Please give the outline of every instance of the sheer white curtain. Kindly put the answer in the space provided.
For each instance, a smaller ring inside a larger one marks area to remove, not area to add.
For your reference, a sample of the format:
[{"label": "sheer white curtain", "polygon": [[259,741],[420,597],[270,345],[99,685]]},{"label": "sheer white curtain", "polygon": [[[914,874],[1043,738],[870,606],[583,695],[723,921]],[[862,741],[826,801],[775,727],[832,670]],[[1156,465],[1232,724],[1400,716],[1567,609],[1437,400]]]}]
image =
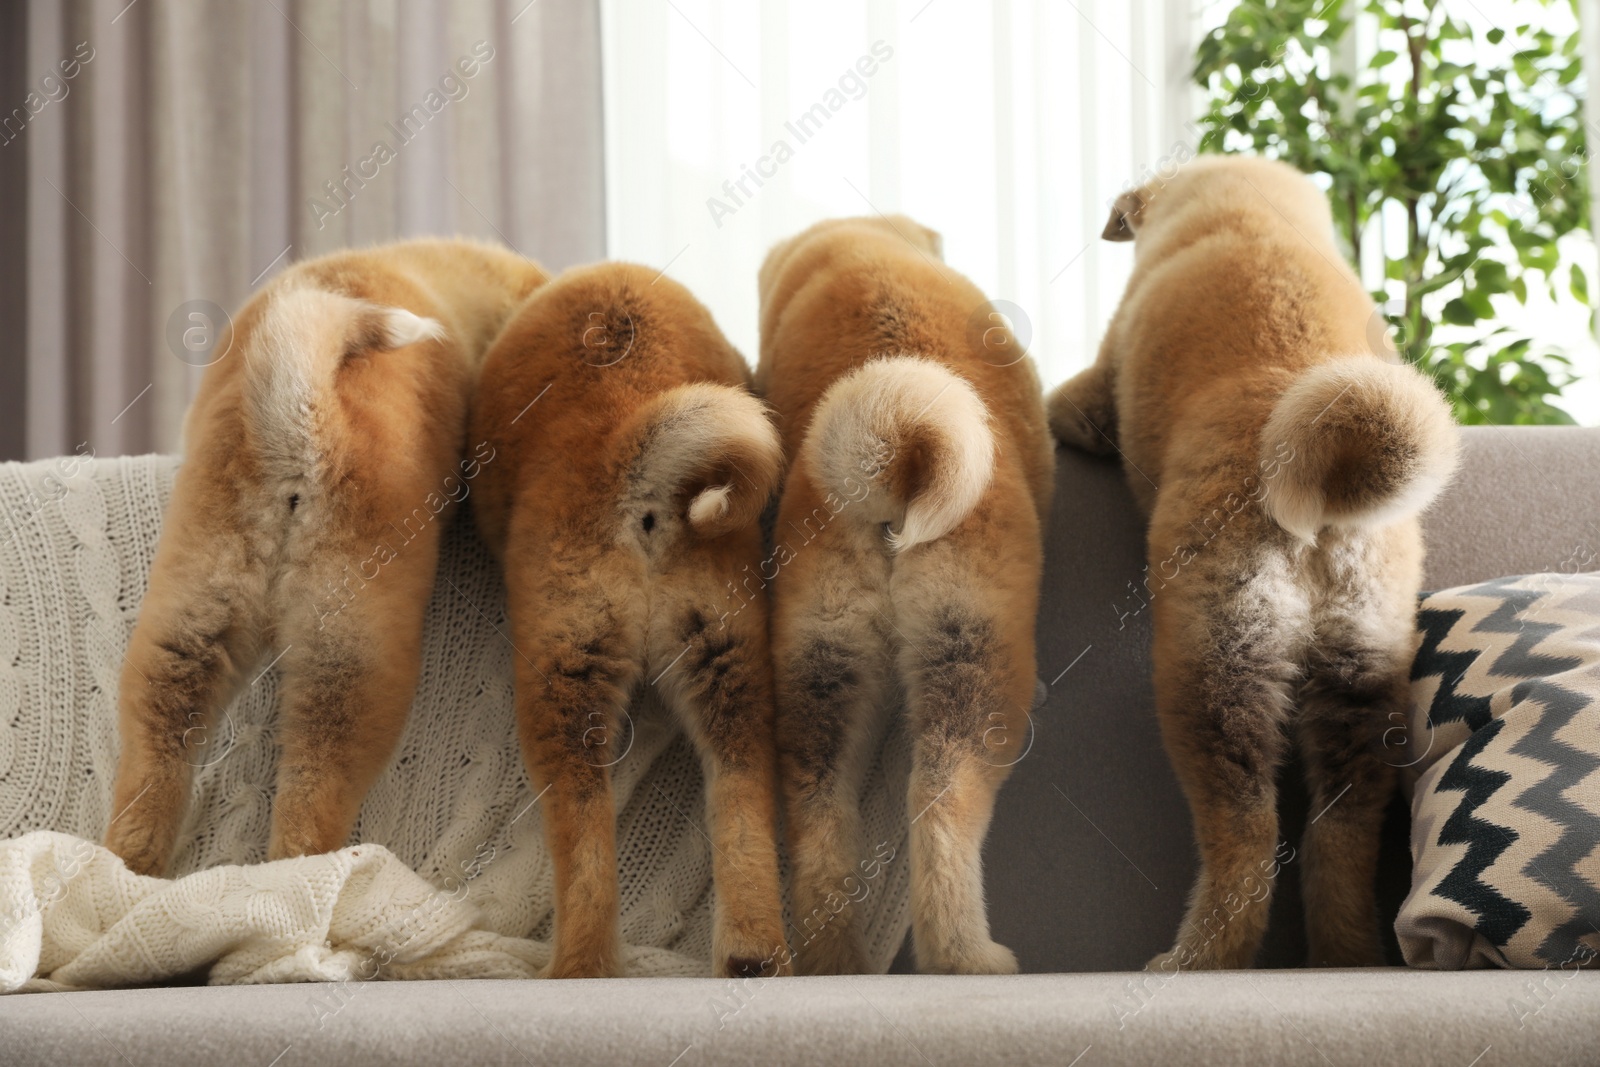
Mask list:
[{"label": "sheer white curtain", "polygon": [[995,299],[1010,302],[1047,383],[1063,379],[1090,360],[1131,266],[1131,248],[1098,241],[1111,198],[1192,148],[1194,101],[1188,78],[1199,0],[605,0],[601,0],[607,168],[608,252],[665,269],[708,303],[722,327],[753,363],[756,353],[756,271],[771,243],[823,217],[899,211],[943,232],[946,259]]}]

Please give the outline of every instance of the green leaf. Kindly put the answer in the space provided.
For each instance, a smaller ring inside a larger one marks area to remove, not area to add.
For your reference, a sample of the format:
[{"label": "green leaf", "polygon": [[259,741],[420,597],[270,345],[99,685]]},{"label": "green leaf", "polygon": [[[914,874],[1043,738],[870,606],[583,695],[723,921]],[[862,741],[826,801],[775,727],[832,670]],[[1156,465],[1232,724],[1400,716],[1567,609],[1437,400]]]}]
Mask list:
[{"label": "green leaf", "polygon": [[[1583,63],[1572,25],[1578,0],[1546,0],[1517,8],[1517,23],[1488,27],[1466,23],[1450,0],[1363,0],[1331,5],[1325,0],[1233,0],[1223,25],[1198,43],[1193,74],[1209,101],[1198,131],[1202,150],[1270,155],[1322,178],[1341,243],[1348,246],[1374,217],[1381,219],[1388,254],[1366,267],[1386,280],[1379,300],[1404,300],[1405,314],[1391,318],[1402,353],[1436,380],[1463,422],[1570,422],[1558,400],[1573,378],[1570,361],[1539,339],[1512,333],[1498,319],[1494,299],[1507,294],[1525,305],[1531,284],[1550,294],[1558,308],[1600,321],[1600,312],[1590,312],[1589,276],[1558,239],[1591,228],[1588,133],[1582,122]],[[1333,61],[1340,42],[1358,14],[1377,23],[1376,54],[1358,71]]]},{"label": "green leaf", "polygon": [[1473,272],[1475,283],[1478,289],[1487,293],[1500,293],[1510,290],[1510,284],[1505,265],[1496,260],[1480,260]]},{"label": "green leaf", "polygon": [[1460,297],[1449,300],[1442,309],[1442,317],[1444,321],[1453,325],[1469,326],[1477,322],[1479,315]]}]

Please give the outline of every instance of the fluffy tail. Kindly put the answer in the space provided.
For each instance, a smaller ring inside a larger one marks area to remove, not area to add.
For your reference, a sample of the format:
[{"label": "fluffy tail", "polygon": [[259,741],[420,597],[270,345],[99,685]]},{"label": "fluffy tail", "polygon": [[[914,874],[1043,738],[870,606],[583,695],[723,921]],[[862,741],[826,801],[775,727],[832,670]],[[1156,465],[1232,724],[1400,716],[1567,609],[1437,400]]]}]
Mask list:
[{"label": "fluffy tail", "polygon": [[698,383],[670,389],[640,411],[630,430],[637,457],[629,474],[646,494],[686,498],[686,522],[700,535],[711,538],[755,523],[779,484],[783,465],[782,443],[762,403],[743,389],[708,383]]},{"label": "fluffy tail", "polygon": [[336,423],[342,415],[334,394],[337,373],[346,360],[356,353],[386,351],[445,335],[440,323],[397,307],[386,307],[316,288],[295,288],[271,294],[256,334],[244,344],[245,400],[255,434],[255,443],[269,478],[321,480],[330,447],[338,438]]},{"label": "fluffy tail", "polygon": [[802,462],[823,491],[860,504],[846,509],[867,522],[890,524],[888,539],[892,553],[944,536],[971,512],[993,479],[995,444],[986,408],[973,386],[933,360],[910,357],[893,357],[872,361],[834,383],[819,402],[801,451]]},{"label": "fluffy tail", "polygon": [[1459,445],[1457,429],[1442,397],[1422,375],[1410,367],[1367,357],[1352,357],[1319,365],[1301,375],[1279,399],[1262,433],[1262,471],[1267,472],[1265,508],[1283,529],[1310,543],[1325,526],[1380,526],[1417,514],[1433,500],[1455,471]]}]

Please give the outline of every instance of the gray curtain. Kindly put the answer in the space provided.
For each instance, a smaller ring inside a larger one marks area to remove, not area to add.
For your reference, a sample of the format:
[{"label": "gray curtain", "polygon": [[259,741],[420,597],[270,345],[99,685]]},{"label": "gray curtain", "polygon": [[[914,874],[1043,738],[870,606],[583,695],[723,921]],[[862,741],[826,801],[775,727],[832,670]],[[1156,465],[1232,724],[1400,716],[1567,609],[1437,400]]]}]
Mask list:
[{"label": "gray curtain", "polygon": [[[21,416],[26,400],[23,349],[23,328],[26,300],[27,166],[23,151],[0,120],[0,459],[23,457],[25,453],[25,434]],[[27,92],[26,7],[22,0],[0,0],[0,101],[22,102]]]},{"label": "gray curtain", "polygon": [[598,8],[594,0],[247,0],[32,0],[0,14],[0,39],[11,22],[25,23],[22,74],[4,74],[0,121],[0,190],[21,183],[20,241],[0,246],[0,288],[18,270],[26,276],[21,309],[0,300],[0,456],[33,458],[92,449],[96,455],[177,450],[183,413],[200,376],[211,306],[231,310],[288,262],[342,247],[430,233],[496,239],[554,268],[602,257],[605,245]]}]

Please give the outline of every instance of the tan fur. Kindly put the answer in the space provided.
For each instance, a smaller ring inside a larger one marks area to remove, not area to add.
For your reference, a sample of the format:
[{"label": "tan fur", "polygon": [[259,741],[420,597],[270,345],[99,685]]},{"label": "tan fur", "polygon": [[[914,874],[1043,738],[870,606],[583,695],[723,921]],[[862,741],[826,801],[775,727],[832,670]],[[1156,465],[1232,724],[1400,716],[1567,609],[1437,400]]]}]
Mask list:
[{"label": "tan fur", "polygon": [[1056,390],[1050,400],[1051,427],[1068,444],[1122,456],[1134,493],[1149,516],[1149,567],[1140,596],[1153,604],[1156,699],[1164,740],[1192,811],[1203,866],[1174,949],[1157,960],[1166,968],[1249,967],[1265,932],[1269,901],[1257,888],[1278,870],[1275,777],[1290,729],[1306,763],[1314,816],[1300,849],[1312,964],[1377,964],[1381,954],[1373,885],[1381,820],[1395,780],[1380,738],[1404,711],[1423,549],[1416,515],[1447,480],[1455,464],[1456,434],[1443,401],[1426,381],[1387,350],[1376,309],[1338,252],[1324,195],[1291,167],[1259,159],[1205,158],[1172,178],[1118,198],[1104,236],[1135,239],[1136,268],[1094,365]]},{"label": "tan fur", "polygon": [[981,849],[997,790],[1024,747],[1036,684],[1033,636],[1041,565],[1041,532],[1049,503],[1054,457],[1032,361],[994,365],[968,340],[969,324],[988,302],[969,281],[939,263],[939,236],[906,218],[827,221],[774,248],[761,271],[762,351],[757,383],[777,411],[791,466],[763,579],[773,581],[773,644],[799,970],[808,973],[859,973],[867,964],[854,907],[870,857],[887,843],[865,842],[858,805],[860,786],[888,710],[904,703],[915,744],[908,805],[914,943],[921,970],[994,974],[1017,969],[1013,953],[991,940],[983,900]]},{"label": "tan fur", "polygon": [[763,407],[746,389],[748,369],[700,304],[678,283],[640,266],[608,264],[566,272],[534,295],[517,313],[487,358],[472,418],[473,433],[491,441],[501,457],[485,474],[475,507],[480,528],[505,567],[522,749],[541,800],[555,871],[556,917],[551,977],[599,977],[619,973],[617,877],[610,765],[623,754],[618,718],[637,689],[652,685],[684,725],[702,758],[717,897],[713,935],[714,969],[726,977],[788,973],[777,865],[777,796],[766,598],[732,593],[760,557],[759,515],[781,477],[782,448]]},{"label": "tan fur", "polygon": [[463,453],[468,396],[483,352],[513,307],[545,278],[538,266],[497,247],[433,239],[344,252],[292,266],[249,301],[218,340],[219,360],[207,370],[186,423],[187,458],[180,470],[120,682],[121,751],[107,842],[137,873],[163,874],[170,862],[187,804],[193,767],[222,757],[206,744],[216,711],[275,659],[283,677],[282,744],[268,855],[274,859],[342,847],[368,789],[391,755],[408,712],[418,673],[423,611],[432,591],[439,539],[453,501],[465,495],[484,455]]}]

